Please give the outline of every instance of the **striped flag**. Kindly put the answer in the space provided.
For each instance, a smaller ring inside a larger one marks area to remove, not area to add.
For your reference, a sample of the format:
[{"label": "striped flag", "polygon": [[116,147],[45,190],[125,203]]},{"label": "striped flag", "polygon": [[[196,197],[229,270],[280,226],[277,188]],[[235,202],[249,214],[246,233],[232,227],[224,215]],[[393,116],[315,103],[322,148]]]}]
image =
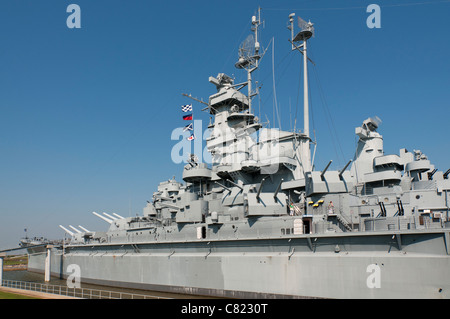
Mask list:
[{"label": "striped flag", "polygon": [[183,116],[183,120],[192,120],[193,118],[192,114],[188,114],[188,115]]},{"label": "striped flag", "polygon": [[189,105],[185,105],[181,106],[183,112],[187,112],[192,111],[192,104],[187,104]]}]

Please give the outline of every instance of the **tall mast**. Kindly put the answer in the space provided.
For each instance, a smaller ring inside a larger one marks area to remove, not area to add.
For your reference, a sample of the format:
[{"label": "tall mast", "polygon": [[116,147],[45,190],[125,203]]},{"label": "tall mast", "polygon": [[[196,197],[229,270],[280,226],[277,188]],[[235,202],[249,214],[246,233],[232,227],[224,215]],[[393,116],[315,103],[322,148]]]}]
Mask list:
[{"label": "tall mast", "polygon": [[259,6],[258,11],[258,19],[256,16],[252,16],[252,30],[254,33],[254,37],[251,35],[242,43],[239,49],[239,59],[235,66],[240,69],[244,68],[247,72],[248,101],[249,113],[251,113],[251,100],[254,95],[256,95],[252,93],[252,72],[258,68],[260,56],[259,49],[260,51],[260,45],[258,41],[258,29],[261,23],[261,9]]},{"label": "tall mast", "polygon": [[294,19],[295,13],[290,13],[289,18],[290,24],[288,28],[291,32],[291,38],[292,50],[297,50],[302,53],[303,57],[304,89],[304,132],[305,138],[303,142],[304,144],[302,154],[303,168],[305,172],[311,171],[312,167],[311,163],[310,146],[309,117],[309,104],[308,71],[308,60],[310,60],[307,55],[307,40],[313,36],[314,32],[313,23],[305,21],[298,16],[298,26],[300,27],[300,31],[294,38]]},{"label": "tall mast", "polygon": [[[309,90],[308,83],[308,70],[307,49],[307,42],[306,39],[303,43],[303,56],[304,78],[304,133],[308,138],[310,137],[309,130],[309,107],[308,88]],[[309,139],[308,142],[309,144]]]}]

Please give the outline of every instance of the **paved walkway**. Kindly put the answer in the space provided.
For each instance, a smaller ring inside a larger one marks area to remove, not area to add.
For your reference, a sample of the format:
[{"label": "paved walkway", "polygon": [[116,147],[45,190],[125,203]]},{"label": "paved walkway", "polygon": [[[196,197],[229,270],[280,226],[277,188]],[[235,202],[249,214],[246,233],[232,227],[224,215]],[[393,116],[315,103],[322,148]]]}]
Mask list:
[{"label": "paved walkway", "polygon": [[21,289],[12,288],[0,287],[0,291],[16,294],[21,295],[33,297],[41,299],[80,299],[74,297],[55,294],[46,293]]}]

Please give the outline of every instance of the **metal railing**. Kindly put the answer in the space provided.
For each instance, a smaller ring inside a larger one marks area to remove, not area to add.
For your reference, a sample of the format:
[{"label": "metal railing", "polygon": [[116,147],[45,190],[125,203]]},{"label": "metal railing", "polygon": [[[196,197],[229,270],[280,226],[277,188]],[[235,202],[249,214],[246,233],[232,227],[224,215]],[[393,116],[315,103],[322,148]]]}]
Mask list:
[{"label": "metal railing", "polygon": [[70,288],[66,286],[57,285],[53,285],[42,283],[31,282],[11,280],[2,280],[2,287],[19,289],[31,291],[39,292],[85,299],[170,299],[172,298],[152,295],[128,293],[129,292],[111,291],[87,288]]}]

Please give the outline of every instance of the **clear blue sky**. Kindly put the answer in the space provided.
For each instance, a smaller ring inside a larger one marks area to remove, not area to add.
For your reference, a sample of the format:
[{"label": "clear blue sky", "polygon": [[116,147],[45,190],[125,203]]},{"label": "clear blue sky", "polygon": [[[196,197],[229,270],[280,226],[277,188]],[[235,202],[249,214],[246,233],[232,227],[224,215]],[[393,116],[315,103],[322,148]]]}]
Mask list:
[{"label": "clear blue sky", "polygon": [[[302,94],[298,95],[300,59],[299,53],[290,53],[289,32],[286,28],[289,13],[293,12],[315,23],[316,35],[310,42],[311,56],[317,68],[310,68],[312,107],[311,130],[315,129],[318,146],[315,165],[319,170],[333,158],[333,168],[338,169],[353,157],[355,143],[354,128],[369,116],[377,115],[384,121],[379,131],[384,136],[386,153],[397,153],[400,148],[421,149],[441,171],[450,168],[449,128],[450,108],[450,1],[369,1],[359,0],[299,1],[234,1],[48,0],[1,0],[0,5],[0,248],[16,246],[26,227],[30,236],[63,237],[58,225],[81,225],[91,230],[106,230],[106,224],[90,213],[94,211],[114,212],[126,216],[139,214],[159,183],[175,175],[180,181],[183,164],[173,164],[170,155],[172,147],[178,142],[170,139],[173,129],[182,125],[180,105],[190,103],[181,93],[190,93],[205,100],[216,91],[207,78],[221,72],[236,76],[236,81],[243,81],[246,75],[234,68],[238,46],[250,32],[250,18],[260,5],[265,22],[261,35],[261,45],[266,48],[271,38],[275,39],[275,70],[277,101],[281,111],[282,129],[290,130]],[[273,113],[272,49],[270,46],[255,77],[261,84],[261,118],[276,124]],[[366,8],[371,2],[381,5],[381,29],[368,29]],[[81,7],[81,29],[68,29],[66,7],[73,2]],[[200,111],[202,105],[194,102],[195,118],[208,123],[209,115]],[[299,108],[297,128],[301,128],[302,112]]]}]

